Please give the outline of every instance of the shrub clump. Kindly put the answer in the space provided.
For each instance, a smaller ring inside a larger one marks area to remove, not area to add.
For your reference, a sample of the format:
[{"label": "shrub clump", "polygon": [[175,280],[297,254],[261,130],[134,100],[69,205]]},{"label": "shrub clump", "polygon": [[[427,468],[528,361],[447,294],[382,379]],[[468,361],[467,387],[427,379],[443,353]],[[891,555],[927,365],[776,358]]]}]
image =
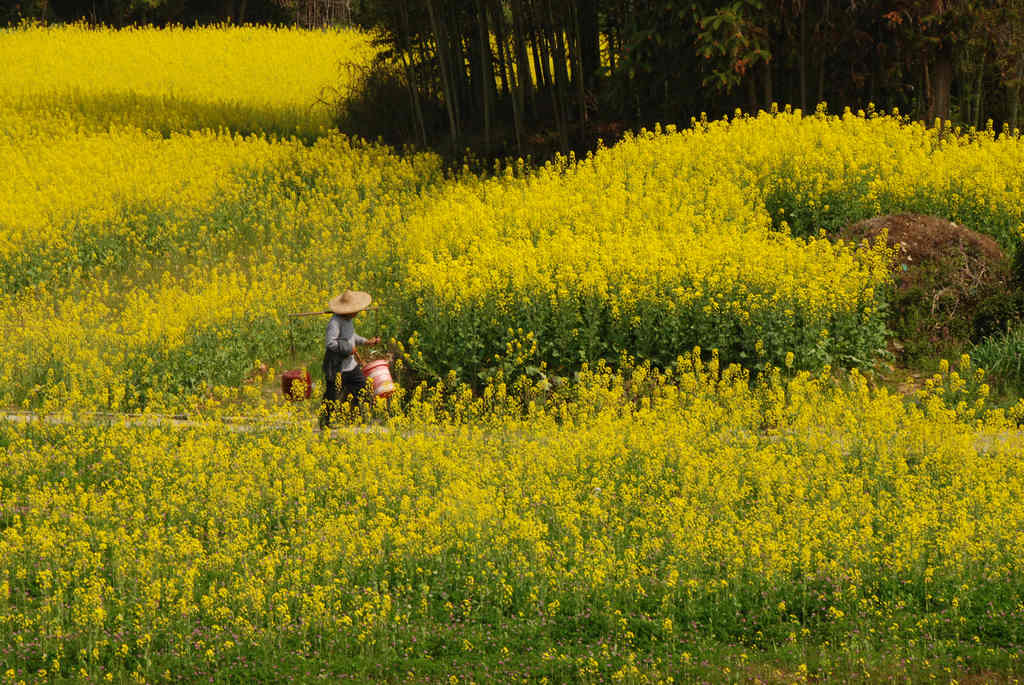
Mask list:
[{"label": "shrub clump", "polygon": [[995,240],[961,225],[940,217],[906,213],[880,216],[858,222],[841,230],[841,237],[848,240],[873,239],[887,231],[887,244],[894,252],[894,293],[890,317],[890,325],[896,337],[896,347],[908,359],[954,351],[1004,329],[1009,322],[1019,317],[1022,301],[1019,289],[1014,286],[1011,263]]},{"label": "shrub clump", "polygon": [[443,104],[436,96],[426,94],[412,87],[401,65],[383,58],[377,60],[370,66],[349,63],[345,67],[344,85],[332,93],[324,94],[332,109],[334,126],[348,135],[397,147],[403,147],[414,141],[424,145],[446,131]]}]

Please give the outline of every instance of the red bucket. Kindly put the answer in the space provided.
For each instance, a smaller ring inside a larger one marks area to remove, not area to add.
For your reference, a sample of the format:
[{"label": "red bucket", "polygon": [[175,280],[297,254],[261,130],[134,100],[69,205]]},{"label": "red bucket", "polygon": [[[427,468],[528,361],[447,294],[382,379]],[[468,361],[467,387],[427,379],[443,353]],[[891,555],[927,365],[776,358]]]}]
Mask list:
[{"label": "red bucket", "polygon": [[301,399],[307,399],[311,397],[311,380],[309,372],[304,369],[295,369],[284,372],[281,377],[282,383],[282,392],[285,398],[293,401]]},{"label": "red bucket", "polygon": [[387,398],[395,391],[395,385],[390,374],[389,362],[386,358],[368,362],[362,366],[363,373],[372,383],[374,397]]}]

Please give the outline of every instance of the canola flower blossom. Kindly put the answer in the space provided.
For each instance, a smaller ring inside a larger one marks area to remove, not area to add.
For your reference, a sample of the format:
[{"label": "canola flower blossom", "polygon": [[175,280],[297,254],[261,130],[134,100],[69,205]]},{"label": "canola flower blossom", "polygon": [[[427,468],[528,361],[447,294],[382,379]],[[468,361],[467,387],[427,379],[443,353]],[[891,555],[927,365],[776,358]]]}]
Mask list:
[{"label": "canola flower blossom", "polygon": [[770,218],[736,179],[718,179],[691,170],[704,142],[672,131],[632,137],[577,164],[552,164],[526,180],[501,178],[449,188],[429,209],[409,219],[410,238],[400,246],[410,264],[402,286],[417,296],[404,299],[409,319],[419,320],[426,358],[441,360],[440,367],[486,367],[487,340],[502,339],[509,327],[531,330],[539,339],[539,359],[565,367],[583,359],[614,358],[624,351],[663,363],[694,344],[717,348],[731,360],[758,361],[757,342],[778,362],[786,351],[797,351],[809,365],[850,357],[867,358],[882,344],[884,326],[883,291],[888,282],[888,255],[883,246],[843,246],[821,239],[803,240],[772,230]]},{"label": "canola flower blossom", "polygon": [[[450,172],[431,154],[403,154],[326,130],[325,111],[309,104],[337,75],[336,59],[369,60],[365,34],[254,28],[92,30],[77,26],[0,30],[0,167],[16,171],[0,177],[0,403],[37,410],[48,419],[0,423],[0,679],[23,681],[373,680],[583,682],[942,680],[987,673],[1021,675],[1024,407],[992,408],[984,373],[967,357],[946,365],[910,398],[872,387],[856,368],[884,344],[890,258],[883,246],[834,243],[822,233],[872,214],[921,210],[950,217],[1014,247],[1022,232],[1024,152],[1020,139],[991,132],[936,130],[881,113],[769,112],[641,132],[581,160],[560,159],[536,171],[513,165],[488,178]],[[266,398],[245,376],[264,363],[316,360],[323,321],[286,319],[327,300],[341,286],[372,290],[382,308],[366,322],[392,341],[406,387],[329,439],[310,431],[310,407]],[[184,426],[159,421],[159,411],[188,413]],[[101,412],[141,412],[130,420]]]},{"label": "canola flower blossom", "polygon": [[116,243],[145,248],[146,241],[180,245],[194,236],[174,234],[178,222],[208,217],[218,206],[238,201],[238,195],[252,191],[250,174],[257,175],[263,168],[280,166],[295,154],[296,143],[272,143],[264,138],[193,132],[177,134],[167,139],[136,129],[126,129],[102,135],[74,132],[55,139],[16,130],[0,137],[0,156],[9,172],[0,179],[0,223],[6,227],[0,243],[0,255],[10,261],[6,266],[9,288],[19,284],[18,263],[37,259],[46,254],[61,255],[85,243]]},{"label": "canola flower blossom", "polygon": [[[146,373],[170,396],[198,382],[238,382],[254,355],[265,359],[292,342],[280,316],[298,303],[289,292],[323,298],[336,281],[373,289],[388,300],[378,322],[385,333],[402,341],[416,373],[441,378],[452,368],[470,382],[501,368],[550,368],[565,375],[583,361],[634,354],[663,363],[696,344],[717,349],[726,361],[784,363],[790,353],[802,368],[863,363],[884,346],[889,257],[881,247],[833,244],[818,233],[876,213],[911,209],[950,216],[1013,246],[1021,232],[1023,153],[1019,139],[987,132],[958,135],[871,112],[834,116],[783,111],[640,133],[580,161],[563,158],[534,173],[512,167],[492,179],[445,175],[432,155],[402,156],[331,133],[310,145],[275,136],[239,134],[251,125],[217,123],[225,98],[221,56],[279,65],[261,70],[232,66],[233,96],[258,107],[283,107],[291,112],[286,131],[313,131],[319,110],[305,106],[337,71],[326,53],[367,61],[367,37],[352,33],[243,28],[101,31],[75,27],[6,30],[0,48],[15,68],[5,73],[5,135],[0,137],[0,161],[17,172],[0,180],[3,325],[14,331],[0,382],[0,395],[15,403],[80,394],[110,404],[108,388],[137,385]],[[205,275],[235,271],[240,295],[261,303],[261,315],[244,319],[262,332],[255,347],[229,331],[238,315],[218,316],[214,299],[206,304],[207,320],[181,313],[172,336],[149,342],[124,337],[135,326],[121,314],[137,289],[165,303],[175,296],[203,298]],[[73,336],[67,365],[35,355],[52,315],[98,335]],[[191,116],[164,127],[159,109],[128,107],[116,97],[120,84],[161,98],[188,92],[181,108]],[[66,294],[92,283],[86,324],[79,326]],[[137,53],[152,42],[151,59],[173,64],[159,77]],[[107,109],[76,105],[75,87],[89,89]],[[299,69],[289,61],[304,50],[323,71]],[[44,90],[69,108],[51,107],[38,97]],[[90,49],[110,59],[74,61]],[[125,359],[162,357],[127,369]],[[200,357],[186,372],[179,362],[185,357]],[[188,53],[186,66],[168,57]],[[44,62],[31,80],[29,64]],[[509,345],[529,351],[508,356]],[[296,72],[289,81],[278,68]]]},{"label": "canola flower blossom", "polygon": [[[398,220],[392,200],[409,197],[441,175],[438,159],[426,155],[404,161],[379,148],[355,148],[342,139],[330,138],[307,149],[296,143],[269,144],[265,139],[231,139],[220,158],[226,165],[240,161],[231,151],[251,152],[255,161],[268,153],[284,163],[259,165],[222,175],[214,164],[197,168],[194,175],[163,168],[163,173],[193,189],[204,187],[219,191],[198,196],[185,193],[165,197],[163,205],[83,227],[42,249],[34,242],[13,251],[5,267],[9,291],[0,298],[2,321],[10,333],[0,376],[0,393],[10,405],[49,399],[59,404],[101,405],[109,409],[136,409],[163,396],[204,383],[236,384],[257,359],[279,356],[289,339],[285,313],[309,309],[309,301],[328,300],[339,279],[370,279],[361,243],[338,240],[337,221],[366,228]],[[298,194],[291,190],[306,178],[317,179],[318,189]],[[323,262],[320,245],[344,246]],[[310,340],[309,325],[297,333]],[[175,144],[173,138],[161,144],[164,149]],[[358,175],[360,169],[374,169],[373,173]]]},{"label": "canola flower blossom", "polygon": [[56,27],[36,26],[0,30],[0,102],[5,110],[31,117],[36,129],[61,131],[74,126],[95,132],[114,126],[128,126],[163,133],[203,129],[282,135],[321,136],[330,127],[330,95],[348,75],[346,65],[365,66],[377,52],[367,34],[351,29],[317,31],[249,26],[223,26],[207,29],[135,27],[96,30],[83,24]]},{"label": "canola flower blossom", "polygon": [[[969,361],[937,378],[915,406],[884,390],[871,390],[863,376],[771,372],[752,385],[748,373],[693,354],[681,358],[667,376],[642,365],[623,375],[599,366],[585,371],[571,400],[538,404],[524,419],[515,390],[496,382],[483,396],[422,393],[376,429],[324,440],[305,427],[237,432],[219,421],[178,429],[130,425],[0,424],[4,444],[0,546],[0,657],[18,678],[34,679],[43,667],[55,677],[166,679],[165,668],[187,680],[231,673],[247,678],[268,668],[300,678],[374,678],[385,672],[433,680],[442,667],[462,678],[608,679],[624,671],[634,678],[709,677],[686,657],[708,639],[783,658],[816,653],[812,674],[821,678],[852,673],[869,678],[873,663],[850,669],[877,644],[893,650],[901,677],[918,679],[970,636],[1012,631],[973,656],[977,666],[1017,670],[1012,630],[1024,617],[1012,598],[1022,591],[1024,443],[1007,414],[984,407]],[[466,651],[484,655],[480,662],[455,658]]]}]

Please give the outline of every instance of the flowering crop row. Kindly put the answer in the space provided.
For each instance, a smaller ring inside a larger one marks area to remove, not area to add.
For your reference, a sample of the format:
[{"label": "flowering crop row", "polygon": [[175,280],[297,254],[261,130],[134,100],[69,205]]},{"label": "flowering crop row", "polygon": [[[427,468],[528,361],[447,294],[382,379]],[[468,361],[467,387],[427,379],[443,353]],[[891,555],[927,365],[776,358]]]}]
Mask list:
[{"label": "flowering crop row", "polygon": [[[227,139],[233,143],[206,151],[226,166],[250,153],[254,165],[221,173],[214,164],[195,168],[194,174],[163,166],[132,198],[132,185],[124,187],[130,204],[145,207],[147,189],[181,183],[182,193],[154,196],[154,205],[130,215],[124,208],[96,205],[97,218],[81,212],[81,223],[42,247],[32,239],[12,247],[2,272],[7,291],[0,299],[0,317],[7,333],[0,390],[7,403],[54,401],[118,409],[135,408],[204,383],[237,384],[255,358],[272,359],[284,354],[290,338],[285,314],[321,306],[336,289],[375,278],[371,267],[383,262],[366,256],[379,241],[381,227],[400,220],[401,207],[442,176],[437,159],[426,155],[403,160],[378,147],[354,148],[341,138],[324,139],[312,147],[254,139]],[[312,332],[308,322],[295,331],[305,350],[323,331]],[[96,185],[103,187],[102,174],[117,172],[120,162],[97,162]],[[144,153],[150,144],[163,151],[180,141],[174,137],[165,141],[147,140],[134,151]],[[84,179],[72,186],[86,198]],[[275,162],[264,164],[268,149]]]},{"label": "flowering crop row", "polygon": [[[500,418],[502,406],[518,406],[517,390],[493,382],[484,394],[421,392],[382,427],[324,440],[305,428],[237,433],[219,422],[181,428],[73,424],[0,425],[0,663],[17,678],[164,679],[327,677],[496,680],[518,677],[594,681],[623,677],[729,679],[722,666],[742,667],[745,657],[807,669],[814,678],[956,676],[962,669],[1020,672],[1024,543],[1024,442],[1001,411],[986,410],[969,360],[931,381],[916,405],[869,387],[856,371],[838,382],[830,375],[768,373],[752,386],[746,372],[703,363],[695,352],[661,375],[642,365],[623,375],[598,368],[584,372],[571,397],[534,408],[529,418]],[[715,645],[735,647],[725,659]]]},{"label": "flowering crop row", "polygon": [[403,316],[419,332],[426,359],[441,360],[440,368],[485,369],[503,349],[510,330],[534,333],[538,358],[559,367],[625,351],[660,361],[693,343],[717,348],[730,359],[749,361],[765,355],[779,363],[789,351],[807,365],[865,362],[879,349],[884,333],[887,255],[879,248],[827,243],[819,234],[877,214],[916,211],[949,217],[996,238],[1012,254],[1024,233],[1024,141],[1004,135],[936,129],[878,114],[810,115],[787,111],[713,122],[696,122],[688,130],[645,133],[575,164],[553,164],[528,179],[500,179],[458,186],[408,222],[413,238],[402,247],[409,265]]},{"label": "flowering crop row", "polygon": [[[234,98],[261,107],[303,109],[285,129],[297,134],[317,130],[316,93],[334,74],[328,54],[367,60],[365,37],[349,33],[242,29],[94,31],[69,27],[18,29],[0,33],[0,52],[13,67],[2,75],[0,161],[15,172],[0,177],[0,325],[13,332],[3,352],[0,393],[7,401],[76,396],[80,401],[135,405],[157,396],[211,382],[236,382],[255,356],[282,357],[297,330],[303,352],[312,355],[321,322],[304,321],[289,331],[282,314],[316,307],[344,286],[370,288],[384,306],[373,325],[403,343],[419,373],[442,377],[452,368],[471,382],[498,369],[553,368],[564,374],[585,361],[631,354],[663,363],[696,344],[748,365],[794,357],[800,367],[867,362],[884,345],[889,256],[880,246],[832,244],[816,232],[876,213],[912,209],[942,213],[996,236],[1010,249],[1021,235],[1024,146],[1012,137],[929,130],[891,116],[766,113],[636,135],[580,161],[559,160],[535,172],[509,171],[486,180],[463,174],[445,178],[435,156],[398,154],[331,134],[314,143],[213,130],[228,82]],[[76,104],[76,87],[98,95],[118,93],[119,84],[156,98],[186,93],[188,116],[158,135],[161,108],[134,109],[113,127],[106,111]],[[300,69],[290,61],[304,51],[315,69]],[[65,105],[52,106],[37,97],[45,91]],[[100,62],[82,57],[88,50],[108,56]],[[63,340],[50,332],[59,319]]]},{"label": "flowering crop row", "polygon": [[501,177],[488,181],[455,185],[407,222],[409,237],[397,248],[408,262],[402,315],[419,331],[423,355],[442,368],[485,369],[504,344],[509,329],[532,331],[538,342],[538,359],[565,369],[588,359],[615,358],[623,351],[664,363],[695,344],[716,348],[730,360],[756,361],[765,354],[779,363],[789,351],[809,365],[869,358],[884,343],[884,293],[888,278],[888,255],[882,246],[841,246],[824,239],[800,239],[772,230],[769,217],[737,180],[691,169],[704,141],[692,135],[651,134],[624,141],[577,164],[552,164],[526,179]]},{"label": "flowering crop row", "polygon": [[293,28],[242,27],[224,26],[209,29],[167,28],[92,29],[84,25],[53,27],[32,26],[0,31],[0,105],[6,110],[32,115],[36,130],[60,132],[70,127],[102,132],[112,126],[129,126],[163,133],[205,129],[311,137],[324,134],[330,123],[329,101],[333,91],[343,85],[348,73],[346,65],[364,66],[376,52],[366,34],[353,30],[305,31]]}]

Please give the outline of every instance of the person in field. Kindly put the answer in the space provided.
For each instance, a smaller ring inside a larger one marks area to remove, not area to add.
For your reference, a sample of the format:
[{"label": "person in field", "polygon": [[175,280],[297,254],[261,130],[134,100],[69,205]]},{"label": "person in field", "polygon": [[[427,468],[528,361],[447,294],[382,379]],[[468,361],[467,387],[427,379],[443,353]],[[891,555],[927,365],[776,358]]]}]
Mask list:
[{"label": "person in field", "polygon": [[325,353],[322,367],[325,381],[325,391],[319,413],[319,425],[321,429],[329,427],[332,416],[344,401],[359,402],[367,382],[356,357],[356,346],[378,344],[379,337],[365,338],[356,333],[353,321],[357,314],[370,306],[372,298],[369,292],[346,290],[341,294],[331,299],[328,308],[333,315],[327,325],[325,339]]}]

